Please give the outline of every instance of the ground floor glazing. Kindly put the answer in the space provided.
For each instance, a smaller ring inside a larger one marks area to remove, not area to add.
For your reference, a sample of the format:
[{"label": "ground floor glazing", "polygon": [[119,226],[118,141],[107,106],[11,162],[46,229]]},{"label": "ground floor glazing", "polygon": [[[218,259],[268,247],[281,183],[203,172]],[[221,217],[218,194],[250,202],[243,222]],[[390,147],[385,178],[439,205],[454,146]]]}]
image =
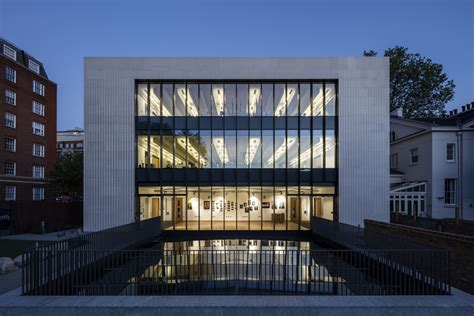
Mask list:
[{"label": "ground floor glazing", "polygon": [[140,186],[138,190],[139,198],[139,215],[141,220],[161,216],[163,228],[170,230],[303,230],[310,229],[311,215],[331,220],[336,217],[336,195],[334,186],[301,186],[235,187],[200,187],[168,186],[164,187],[152,186]]}]

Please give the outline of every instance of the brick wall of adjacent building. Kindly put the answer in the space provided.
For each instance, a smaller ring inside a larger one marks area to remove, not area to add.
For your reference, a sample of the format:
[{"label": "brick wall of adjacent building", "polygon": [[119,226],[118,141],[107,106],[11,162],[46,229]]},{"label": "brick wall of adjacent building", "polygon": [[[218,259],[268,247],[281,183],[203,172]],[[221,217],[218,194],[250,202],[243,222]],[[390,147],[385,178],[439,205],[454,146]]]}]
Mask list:
[{"label": "brick wall of adjacent building", "polygon": [[[0,197],[4,199],[4,188],[6,183],[17,186],[17,200],[32,200],[32,186],[40,186],[44,180],[32,178],[34,164],[45,166],[45,175],[49,174],[56,158],[56,92],[57,87],[55,83],[34,72],[20,64],[0,54],[0,116],[1,120],[0,127],[1,132],[0,165],[0,173],[2,177],[2,184],[0,188]],[[16,115],[16,128],[5,127],[5,111]],[[16,162],[16,176],[5,176],[5,161]],[[5,137],[11,137],[16,139],[16,152],[6,152],[5,147]],[[45,145],[45,158],[33,156],[33,143]],[[39,102],[45,106],[45,115],[41,116],[33,113],[32,106],[33,100]],[[45,136],[38,136],[33,134],[32,129],[33,122],[44,124],[45,128]],[[45,97],[33,92],[33,79],[45,85]],[[7,66],[16,70],[16,84],[5,79],[5,70]],[[5,90],[16,92],[16,106],[7,104],[5,100]]]},{"label": "brick wall of adjacent building", "polygon": [[474,293],[474,237],[453,234],[396,224],[391,224],[367,220],[365,222],[365,228],[370,230],[379,232],[397,237],[408,239],[417,242],[427,244],[432,246],[450,251],[450,271],[451,285],[457,288],[472,294]]},{"label": "brick wall of adjacent building", "polygon": [[[29,224],[36,213],[49,214],[46,201],[54,201],[55,193],[46,186],[46,179],[51,171],[57,156],[56,147],[56,125],[57,87],[55,83],[49,80],[42,64],[24,51],[0,37],[0,202],[4,205],[10,204],[14,206],[14,218],[11,222],[22,232],[28,231],[35,224]],[[16,139],[16,152],[11,152],[5,149],[5,137],[10,137]],[[44,188],[44,201],[33,201],[33,187]],[[15,201],[6,201],[6,186],[14,186],[16,190]],[[7,127],[5,121],[6,112],[16,115],[16,127]],[[45,145],[44,157],[33,156],[33,144]],[[16,162],[16,175],[5,174],[5,162]],[[44,166],[44,178],[33,178],[33,165]],[[33,133],[33,121],[44,125],[44,136],[38,136]],[[5,91],[11,91],[16,93],[16,105],[6,103]],[[44,116],[33,112],[33,100],[44,105]],[[44,96],[33,91],[33,81],[43,84],[45,89]],[[6,79],[6,67],[16,70],[16,82]],[[14,49],[16,53],[16,61],[5,53],[5,46]],[[39,65],[38,73],[28,67],[30,60]],[[4,211],[2,206],[0,213],[9,211],[10,207]],[[53,214],[49,220],[53,222]],[[3,221],[8,217],[2,216]],[[33,208],[32,202],[36,203]]]}]

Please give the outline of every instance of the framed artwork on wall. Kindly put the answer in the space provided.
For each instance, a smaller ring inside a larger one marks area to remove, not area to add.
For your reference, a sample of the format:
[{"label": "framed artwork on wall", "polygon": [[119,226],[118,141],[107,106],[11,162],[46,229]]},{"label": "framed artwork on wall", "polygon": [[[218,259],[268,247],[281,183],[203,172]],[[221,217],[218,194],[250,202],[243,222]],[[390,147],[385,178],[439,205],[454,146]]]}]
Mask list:
[{"label": "framed artwork on wall", "polygon": [[210,201],[204,201],[204,208],[205,210],[209,210],[210,208]]},{"label": "framed artwork on wall", "polygon": [[270,208],[270,202],[262,202],[262,208]]}]

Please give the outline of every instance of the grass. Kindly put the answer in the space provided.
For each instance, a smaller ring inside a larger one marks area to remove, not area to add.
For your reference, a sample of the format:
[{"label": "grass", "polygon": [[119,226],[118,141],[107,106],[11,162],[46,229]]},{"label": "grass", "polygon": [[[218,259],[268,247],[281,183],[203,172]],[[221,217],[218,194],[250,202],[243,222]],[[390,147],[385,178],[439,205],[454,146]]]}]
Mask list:
[{"label": "grass", "polygon": [[35,246],[36,241],[40,244],[47,243],[47,241],[42,241],[20,240],[16,240],[0,239],[0,257],[10,257],[14,259],[15,257],[19,255],[23,252]]}]

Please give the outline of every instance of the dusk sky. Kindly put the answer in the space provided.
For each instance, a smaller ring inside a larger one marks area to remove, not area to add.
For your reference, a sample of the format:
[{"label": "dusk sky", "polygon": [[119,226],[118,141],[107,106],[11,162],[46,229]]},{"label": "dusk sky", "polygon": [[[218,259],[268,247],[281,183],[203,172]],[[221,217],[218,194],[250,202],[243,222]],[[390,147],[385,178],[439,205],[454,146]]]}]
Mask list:
[{"label": "dusk sky", "polygon": [[398,45],[408,47],[411,52],[417,52],[443,65],[446,73],[456,84],[455,97],[447,108],[458,107],[474,100],[473,0],[354,1],[204,1],[130,1],[0,0],[0,36],[28,52],[43,63],[50,79],[58,84],[58,130],[83,127],[83,57],[88,56],[360,56],[364,50],[374,49],[382,54],[384,49]]}]

